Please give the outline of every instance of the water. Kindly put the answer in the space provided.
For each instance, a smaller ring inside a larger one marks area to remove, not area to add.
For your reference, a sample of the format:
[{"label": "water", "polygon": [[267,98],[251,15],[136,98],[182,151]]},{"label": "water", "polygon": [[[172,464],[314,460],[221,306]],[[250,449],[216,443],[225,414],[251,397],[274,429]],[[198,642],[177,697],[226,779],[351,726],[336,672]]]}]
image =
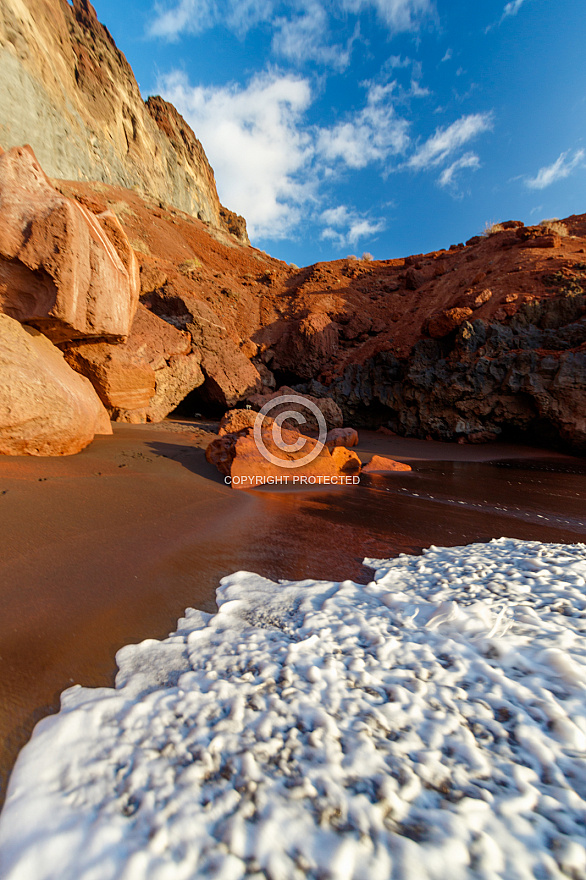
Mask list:
[{"label": "water", "polygon": [[[147,638],[165,638],[187,605],[213,612],[216,585],[222,576],[244,568],[275,579],[311,578],[369,580],[370,570],[361,565],[364,557],[389,557],[401,553],[417,553],[431,544],[451,546],[503,536],[566,543],[586,540],[586,465],[578,459],[533,458],[486,463],[459,461],[412,461],[414,472],[364,478],[361,486],[335,490],[238,492],[226,488],[205,461],[201,450],[187,447],[185,436],[169,434],[154,442],[143,426],[120,426],[113,438],[102,438],[73,459],[0,462],[0,527],[4,536],[0,574],[1,617],[0,622],[0,768],[3,792],[13,760],[39,718],[58,708],[60,691],[74,683],[90,686],[111,685],[115,672],[114,654],[120,646]],[[416,440],[410,448],[419,456],[421,445]]]}]

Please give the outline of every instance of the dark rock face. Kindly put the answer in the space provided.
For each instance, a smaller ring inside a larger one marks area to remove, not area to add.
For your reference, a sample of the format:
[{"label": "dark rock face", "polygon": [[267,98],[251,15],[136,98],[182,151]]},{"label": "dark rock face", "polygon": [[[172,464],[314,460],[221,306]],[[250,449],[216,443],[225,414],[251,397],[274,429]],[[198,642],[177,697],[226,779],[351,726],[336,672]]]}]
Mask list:
[{"label": "dark rock face", "polygon": [[479,320],[464,323],[450,340],[423,340],[416,344],[409,358],[398,359],[389,352],[381,352],[362,365],[352,365],[327,389],[342,408],[346,422],[376,426],[386,421],[388,427],[404,435],[445,440],[463,439],[475,443],[516,433],[586,452],[586,296],[570,295],[559,299],[526,304],[508,324],[489,323]]}]

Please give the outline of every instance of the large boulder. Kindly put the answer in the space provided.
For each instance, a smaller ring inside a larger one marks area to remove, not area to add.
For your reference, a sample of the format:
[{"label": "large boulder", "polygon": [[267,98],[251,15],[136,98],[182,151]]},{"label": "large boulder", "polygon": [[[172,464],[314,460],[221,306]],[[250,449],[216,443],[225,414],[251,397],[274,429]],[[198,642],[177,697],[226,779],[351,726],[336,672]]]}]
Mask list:
[{"label": "large boulder", "polygon": [[61,195],[52,185],[29,146],[14,148],[0,156],[0,312],[35,326],[55,342],[76,338],[101,337],[120,339],[128,335],[138,302],[139,282],[137,261],[119,222],[110,212],[97,216],[79,204]]},{"label": "large boulder", "polygon": [[280,440],[290,448],[286,450],[276,446],[271,423],[262,426],[260,435],[265,454],[261,450],[253,428],[246,427],[235,433],[222,435],[210,443],[206,451],[206,459],[231,481],[233,488],[250,488],[264,484],[280,484],[300,487],[306,485],[337,485],[350,483],[360,471],[361,463],[356,453],[342,447],[332,450],[315,439],[301,435],[297,431],[282,429],[279,433]]},{"label": "large boulder", "polygon": [[66,359],[71,366],[91,381],[112,418],[117,421],[133,422],[160,421],[170,412],[193,390],[202,384],[204,378],[200,366],[199,356],[191,351],[191,340],[189,334],[176,328],[156,316],[140,304],[137,310],[128,339],[120,344],[71,342],[64,347]]},{"label": "large boulder", "polygon": [[112,430],[108,415],[89,381],[75,372],[67,365],[61,352],[36,329],[22,325],[8,316],[0,314],[0,453],[11,455],[64,455],[77,453],[91,442],[96,434],[111,434]]}]

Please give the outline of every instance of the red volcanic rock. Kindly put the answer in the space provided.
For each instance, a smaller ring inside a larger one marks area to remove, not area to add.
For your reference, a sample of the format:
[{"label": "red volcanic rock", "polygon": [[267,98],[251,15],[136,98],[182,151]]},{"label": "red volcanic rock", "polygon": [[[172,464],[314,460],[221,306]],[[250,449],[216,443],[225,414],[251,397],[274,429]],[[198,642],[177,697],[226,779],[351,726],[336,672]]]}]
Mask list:
[{"label": "red volcanic rock", "polygon": [[362,469],[362,473],[375,473],[398,472],[411,471],[412,469],[409,465],[393,460],[384,456],[374,455],[368,464],[365,465]]},{"label": "red volcanic rock", "polygon": [[160,421],[184,399],[187,394],[203,382],[199,356],[191,353],[191,340],[188,333],[179,330],[139,305],[132,326],[130,335],[125,343],[110,345],[106,343],[70,343],[65,346],[65,355],[70,366],[91,380],[113,420],[131,422]]},{"label": "red volcanic rock", "polygon": [[445,310],[431,317],[428,322],[428,333],[433,338],[441,338],[447,335],[470,317],[473,313],[472,309],[465,307],[458,307]]},{"label": "red volcanic rock", "polygon": [[352,428],[334,428],[327,433],[326,444],[329,448],[340,447],[352,447],[358,445],[359,439],[357,431]]},{"label": "red volcanic rock", "polygon": [[559,248],[561,245],[561,237],[554,234],[546,234],[525,240],[522,242],[522,246],[528,248]]},{"label": "red volcanic rock", "polygon": [[[182,330],[192,324],[195,348],[201,353],[206,388],[214,389],[203,362],[218,357],[217,376],[225,374],[235,349],[243,367],[252,356],[264,386],[273,380],[271,369],[279,373],[280,346],[306,316],[321,312],[339,329],[337,350],[326,363],[317,358],[307,388],[309,395],[330,396],[342,407],[346,424],[375,428],[382,424],[401,434],[447,440],[482,432],[531,431],[537,441],[555,437],[579,450],[584,450],[583,403],[585,391],[584,306],[586,291],[586,215],[564,219],[568,233],[558,248],[530,248],[509,246],[520,241],[514,228],[483,238],[469,247],[418,255],[408,266],[403,258],[383,261],[341,260],[297,270],[252,248],[210,236],[209,228],[185,215],[145,203],[134,193],[111,187],[60,183],[60,188],[97,212],[108,207],[118,215],[130,240],[140,242],[142,301],[155,313]],[[473,309],[465,324],[440,339],[440,345],[426,337],[428,320],[454,308]],[[407,291],[404,280],[409,267],[425,274],[426,283],[415,291]],[[290,385],[302,381],[308,362],[291,360]],[[192,303],[201,303],[194,321]],[[216,402],[225,407],[221,391]],[[243,400],[233,391],[232,401]]]},{"label": "red volcanic rock", "polygon": [[251,393],[257,392],[261,386],[261,379],[257,370],[232,339],[228,337],[227,330],[218,314],[208,304],[186,298],[183,303],[190,314],[185,326],[192,338],[194,347],[200,352],[204,382],[203,395],[209,402],[225,407],[231,407]]},{"label": "red volcanic rock", "polygon": [[[299,485],[303,482],[329,484],[341,482],[360,471],[360,461],[355,453],[341,447],[331,451],[315,439],[301,435],[296,431],[281,429],[280,440],[291,447],[302,441],[299,449],[291,451],[284,450],[276,445],[271,427],[266,425],[262,428],[261,436],[268,459],[259,449],[251,426],[232,434],[225,434],[213,441],[206,449],[206,459],[223,474],[230,477],[233,488],[247,488],[277,481],[289,485]],[[313,453],[314,457],[306,463],[301,463],[301,459]]]},{"label": "red volcanic rock", "polygon": [[90,382],[73,371],[66,363],[61,352],[36,329],[23,326],[8,316],[0,314],[0,453],[11,455],[65,455],[77,453],[91,442],[96,434],[111,434],[112,430],[108,416]]},{"label": "red volcanic rock", "polygon": [[487,288],[483,290],[475,297],[474,302],[474,307],[479,307],[490,301],[493,295],[491,290]]},{"label": "red volcanic rock", "polygon": [[[318,398],[308,395],[301,395],[288,386],[283,386],[275,392],[266,394],[256,394],[249,396],[248,400],[255,410],[259,410],[267,403],[275,401],[275,405],[270,411],[270,415],[273,419],[283,412],[288,411],[298,413],[304,418],[305,422],[298,422],[294,418],[286,421],[284,426],[294,430],[303,430],[318,437],[319,429],[317,418],[310,407],[304,402],[307,401],[318,408],[324,417],[327,429],[342,427],[343,419],[339,406],[329,398]],[[285,396],[295,396],[297,401],[279,404],[278,399]]]},{"label": "red volcanic rock", "polygon": [[[237,433],[246,428],[253,428],[259,414],[254,410],[250,409],[236,409],[226,412],[220,422],[217,434],[221,437],[227,434]],[[272,418],[265,416],[263,420],[263,424],[268,424],[273,422]]]},{"label": "red volcanic rock", "polygon": [[331,456],[334,463],[341,473],[346,474],[359,474],[361,470],[362,464],[360,459],[356,453],[343,446],[337,446],[331,450]]},{"label": "red volcanic rock", "polygon": [[274,349],[274,358],[270,368],[293,372],[303,378],[311,378],[334,356],[338,348],[338,327],[327,313],[319,312],[310,314],[306,317],[291,325]]},{"label": "red volcanic rock", "polygon": [[138,300],[139,291],[138,266],[125,234],[112,213],[100,218],[79,204],[63,196],[54,188],[37,161],[31,147],[16,147],[0,156],[0,311],[20,321],[33,324],[54,341],[97,336],[121,338],[128,335]]}]

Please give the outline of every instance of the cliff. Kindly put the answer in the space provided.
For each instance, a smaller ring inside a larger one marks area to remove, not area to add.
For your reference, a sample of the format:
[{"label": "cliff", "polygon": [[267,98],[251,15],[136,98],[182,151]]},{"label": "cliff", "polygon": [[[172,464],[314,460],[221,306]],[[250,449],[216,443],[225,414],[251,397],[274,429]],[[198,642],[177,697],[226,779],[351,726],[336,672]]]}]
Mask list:
[{"label": "cliff", "polygon": [[[190,398],[187,413],[204,410],[212,402],[222,409],[245,397],[254,377],[247,373],[245,359],[255,367],[266,391],[286,384],[317,397],[331,397],[341,406],[347,425],[388,429],[407,436],[469,442],[518,438],[583,452],[586,448],[586,214],[530,228],[512,220],[490,236],[477,236],[448,250],[383,261],[347,259],[295,269],[250,247],[239,247],[232,237],[211,237],[209,228],[185,214],[154,209],[128,190],[82,184],[60,184],[61,191],[96,213],[110,210],[116,212],[141,264],[141,307],[191,338],[207,379]],[[85,355],[82,344],[73,343],[67,355],[71,363]],[[144,341],[135,332],[125,349],[141,351]],[[140,419],[140,413],[120,413],[116,418]]]},{"label": "cliff", "polygon": [[73,0],[72,5],[64,0],[4,0],[0,5],[0,143],[4,149],[29,142],[47,174],[54,178],[97,181],[133,189],[157,202],[171,205],[237,237],[248,244],[244,221],[220,206],[212,168],[199,141],[174,107],[156,96],[144,102],[132,70],[88,0]]}]

